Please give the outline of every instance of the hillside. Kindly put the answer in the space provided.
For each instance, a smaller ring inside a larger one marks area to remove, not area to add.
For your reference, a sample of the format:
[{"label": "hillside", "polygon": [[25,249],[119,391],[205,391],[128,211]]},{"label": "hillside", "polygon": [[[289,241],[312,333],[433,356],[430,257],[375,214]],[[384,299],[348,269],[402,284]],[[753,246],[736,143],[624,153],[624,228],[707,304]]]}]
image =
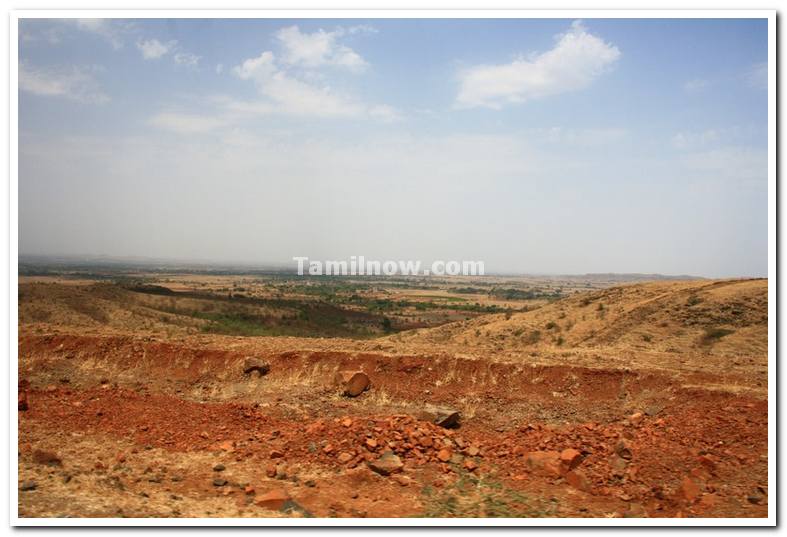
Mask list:
[{"label": "hillside", "polygon": [[588,293],[581,293],[526,312],[489,315],[431,329],[408,332],[394,337],[403,342],[429,344],[454,344],[469,348],[485,348],[493,350],[554,350],[574,348],[611,348],[674,353],[689,352],[726,356],[761,356],[767,353],[767,279],[752,280],[728,280],[664,281],[620,286]]}]

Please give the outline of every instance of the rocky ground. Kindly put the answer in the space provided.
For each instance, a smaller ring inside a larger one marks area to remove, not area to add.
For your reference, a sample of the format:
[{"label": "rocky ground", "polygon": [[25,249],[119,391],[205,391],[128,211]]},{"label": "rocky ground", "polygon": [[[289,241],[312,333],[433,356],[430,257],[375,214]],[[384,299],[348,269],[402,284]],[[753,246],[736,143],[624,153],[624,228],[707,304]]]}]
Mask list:
[{"label": "rocky ground", "polygon": [[[25,517],[471,517],[766,517],[768,508],[767,355],[747,343],[763,317],[749,314],[739,348],[728,346],[720,352],[703,343],[681,352],[645,350],[630,362],[624,358],[637,349],[617,344],[521,349],[509,341],[503,350],[463,343],[452,335],[476,332],[462,325],[436,334],[358,342],[288,338],[234,338],[202,335],[155,338],[143,334],[111,332],[87,335],[63,325],[22,324],[19,339],[19,515]],[[350,397],[336,373],[364,371],[371,386]],[[759,310],[767,306],[736,294],[735,302]],[[268,365],[267,371],[248,371],[249,359]],[[459,412],[459,424],[445,420],[443,409]],[[722,368],[723,360],[738,360],[738,366]]]}]

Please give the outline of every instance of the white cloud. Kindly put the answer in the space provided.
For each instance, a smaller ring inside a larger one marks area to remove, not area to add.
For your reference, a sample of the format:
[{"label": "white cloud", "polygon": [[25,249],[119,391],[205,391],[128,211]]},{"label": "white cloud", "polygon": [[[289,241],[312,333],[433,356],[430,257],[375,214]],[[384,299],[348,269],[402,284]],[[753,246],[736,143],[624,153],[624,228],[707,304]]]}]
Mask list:
[{"label": "white cloud", "polygon": [[223,64],[220,63],[216,65],[215,70],[216,74],[221,74],[223,71]]},{"label": "white cloud", "polygon": [[122,48],[123,42],[121,35],[121,29],[116,26],[111,19],[89,18],[72,19],[79,30],[102,37],[111,43],[113,48],[118,49]]},{"label": "white cloud", "polygon": [[726,145],[744,143],[752,139],[756,133],[752,126],[731,126],[733,127],[712,128],[696,131],[681,131],[672,136],[671,143],[674,148],[681,150],[693,150],[705,148],[712,146]]},{"label": "white cloud", "polygon": [[[321,29],[312,33],[302,33],[297,25],[278,30],[275,35],[283,48],[283,61],[288,64],[312,68],[329,65],[342,67],[356,71],[364,69],[368,64],[360,55],[350,48],[338,42],[339,38],[344,35],[347,31],[341,28],[331,32],[327,32]],[[363,30],[356,29],[363,27],[353,27],[353,34]]]},{"label": "white cloud", "polygon": [[158,59],[173,51],[178,42],[175,40],[163,43],[156,39],[151,39],[147,40],[144,40],[137,42],[137,47],[140,51],[144,59]]},{"label": "white cloud", "polygon": [[219,127],[223,126],[227,123],[222,118],[202,115],[172,112],[162,112],[153,117],[149,120],[149,124],[157,128],[174,132],[181,134],[187,134],[204,133],[212,131]]},{"label": "white cloud", "polygon": [[174,61],[179,64],[185,65],[191,67],[197,67],[198,64],[201,57],[190,53],[184,52],[179,52],[174,55]]},{"label": "white cloud", "polygon": [[266,113],[273,111],[290,115],[302,116],[329,117],[372,118],[388,121],[399,119],[399,115],[394,108],[386,105],[376,105],[370,106],[334,92],[329,86],[317,86],[297,78],[278,66],[275,55],[269,51],[265,51],[255,58],[248,59],[232,70],[241,79],[254,81],[261,95],[267,99],[269,103],[261,103],[253,107]]},{"label": "white cloud", "polygon": [[19,90],[42,96],[61,97],[84,103],[101,104],[108,102],[109,98],[102,90],[92,75],[99,68],[95,67],[46,68],[35,68],[23,62],[19,64],[18,86]]},{"label": "white cloud", "polygon": [[683,88],[687,93],[700,93],[709,86],[709,82],[707,80],[700,78],[695,78],[684,83]]},{"label": "white cloud", "polygon": [[475,66],[460,72],[460,88],[456,100],[457,107],[474,107],[481,106],[498,109],[507,104],[520,103],[530,100],[582,89],[588,86],[618,60],[621,54],[618,48],[589,33],[580,21],[575,21],[569,31],[559,36],[555,47],[548,51],[525,58],[519,58],[508,64]]}]

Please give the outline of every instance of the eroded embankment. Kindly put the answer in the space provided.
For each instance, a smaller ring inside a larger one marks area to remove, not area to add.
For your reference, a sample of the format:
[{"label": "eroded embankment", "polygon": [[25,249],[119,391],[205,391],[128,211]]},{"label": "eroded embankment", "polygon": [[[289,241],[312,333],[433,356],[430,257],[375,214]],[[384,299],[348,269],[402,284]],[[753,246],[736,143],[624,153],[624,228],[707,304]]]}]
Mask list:
[{"label": "eroded embankment", "polygon": [[270,373],[262,378],[243,374],[243,364],[250,355],[241,351],[191,347],[128,337],[93,337],[68,335],[22,336],[19,341],[19,377],[39,388],[54,384],[68,384],[76,388],[87,388],[103,383],[145,392],[169,394],[204,401],[237,401],[298,403],[314,415],[332,414],[336,395],[332,382],[336,371],[343,369],[361,369],[371,376],[373,389],[353,402],[353,406],[372,412],[391,411],[405,412],[424,404],[452,405],[463,412],[466,422],[476,421],[505,428],[534,420],[553,422],[615,421],[629,413],[640,411],[652,416],[693,405],[699,400],[712,401],[721,406],[736,394],[683,386],[717,385],[722,382],[713,375],[695,373],[677,378],[655,373],[628,370],[497,362],[440,356],[389,355],[365,353],[321,352],[298,351],[256,356],[271,364]]},{"label": "eroded embankment", "polygon": [[[424,484],[435,482],[433,476],[492,475],[515,488],[538,495],[551,487],[569,487],[572,508],[601,500],[617,507],[630,504],[632,513],[671,517],[683,513],[719,516],[763,516],[768,502],[760,497],[767,486],[767,402],[748,395],[686,387],[678,379],[646,372],[490,362],[457,358],[328,352],[292,352],[258,356],[271,364],[270,374],[260,378],[242,374],[247,353],[185,346],[128,337],[92,337],[53,335],[20,337],[20,379],[29,382],[29,410],[20,413],[21,431],[47,431],[67,439],[73,432],[112,438],[178,453],[227,451],[238,461],[258,461],[263,466],[280,460],[340,472],[361,468],[390,448],[406,462],[405,474]],[[338,369],[362,369],[371,376],[373,388],[354,400],[339,397],[330,382]],[[417,418],[417,412],[427,403],[455,406],[465,414],[460,430],[451,432]],[[568,474],[559,461],[567,449],[579,465]],[[697,375],[684,381],[699,385],[719,379]]]}]

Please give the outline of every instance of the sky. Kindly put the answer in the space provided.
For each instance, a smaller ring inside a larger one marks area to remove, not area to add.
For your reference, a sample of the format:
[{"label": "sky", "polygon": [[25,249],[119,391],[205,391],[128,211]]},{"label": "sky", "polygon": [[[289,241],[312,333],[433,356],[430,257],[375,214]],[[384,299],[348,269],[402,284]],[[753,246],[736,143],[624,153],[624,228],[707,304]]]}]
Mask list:
[{"label": "sky", "polygon": [[132,256],[227,263],[291,263],[296,255],[318,260],[344,260],[355,254],[378,260],[484,260],[487,273],[578,274],[598,272],[684,274],[713,277],[767,276],[767,19],[719,19],[320,19],[23,19],[19,28],[19,255]]}]

